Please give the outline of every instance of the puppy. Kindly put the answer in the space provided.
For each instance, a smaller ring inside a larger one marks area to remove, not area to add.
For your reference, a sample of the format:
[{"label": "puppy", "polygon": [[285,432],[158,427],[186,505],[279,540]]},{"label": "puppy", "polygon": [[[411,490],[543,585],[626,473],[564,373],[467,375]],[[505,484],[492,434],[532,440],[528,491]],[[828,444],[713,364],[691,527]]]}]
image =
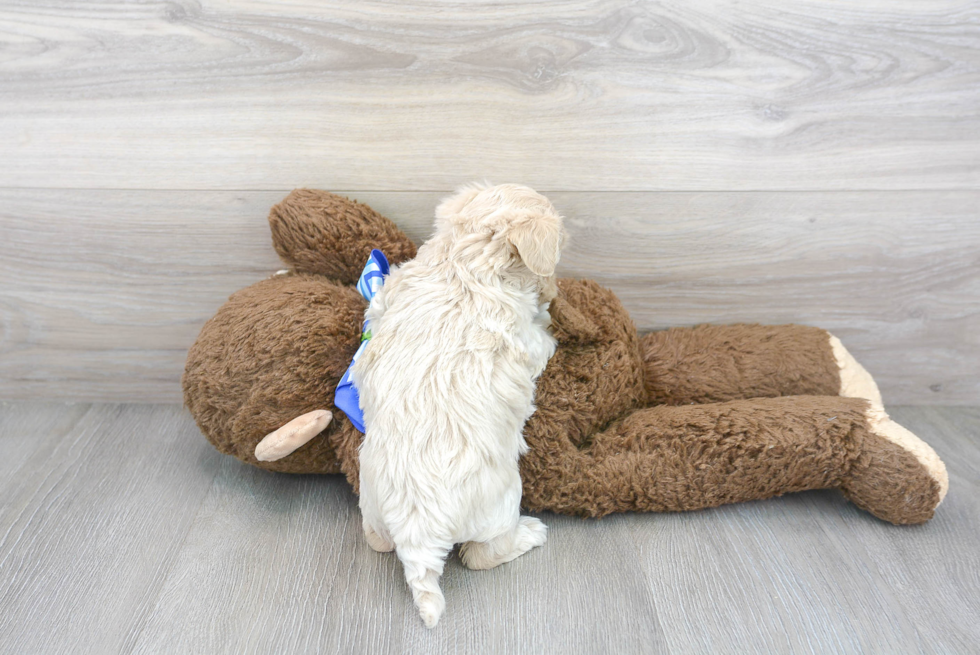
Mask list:
[{"label": "puppy", "polygon": [[434,236],[419,249],[416,258],[393,270],[366,313],[372,338],[351,371],[364,415],[365,437],[360,452],[360,506],[366,540],[378,552],[396,551],[426,627],[435,627],[446,605],[439,584],[446,557],[456,543],[462,543],[461,559],[470,569],[488,569],[514,559],[546,541],[546,526],[535,518],[520,516],[521,485],[517,459],[527,448],[521,432],[532,412],[535,381],[556,349],[556,341],[550,333],[548,307],[558,291],[553,277],[565,236],[561,217],[546,198],[526,187],[515,185],[488,186],[475,185],[463,188],[437,206]]}]

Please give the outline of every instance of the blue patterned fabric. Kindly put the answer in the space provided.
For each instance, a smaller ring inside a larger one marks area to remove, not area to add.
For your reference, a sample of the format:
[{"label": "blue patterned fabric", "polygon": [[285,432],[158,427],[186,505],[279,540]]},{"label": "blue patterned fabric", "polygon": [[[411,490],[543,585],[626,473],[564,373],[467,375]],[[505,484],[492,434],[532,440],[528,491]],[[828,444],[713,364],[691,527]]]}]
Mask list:
[{"label": "blue patterned fabric", "polygon": [[[352,423],[359,431],[364,432],[363,413],[360,407],[358,390],[350,379],[350,369],[366,347],[371,337],[369,323],[365,321],[362,331],[361,343],[352,360],[350,365],[338,384],[335,395],[334,404],[346,414]],[[385,256],[380,250],[374,249],[371,253],[356,286],[359,292],[369,303],[382,287],[384,283],[384,277],[389,274],[389,265]]]}]

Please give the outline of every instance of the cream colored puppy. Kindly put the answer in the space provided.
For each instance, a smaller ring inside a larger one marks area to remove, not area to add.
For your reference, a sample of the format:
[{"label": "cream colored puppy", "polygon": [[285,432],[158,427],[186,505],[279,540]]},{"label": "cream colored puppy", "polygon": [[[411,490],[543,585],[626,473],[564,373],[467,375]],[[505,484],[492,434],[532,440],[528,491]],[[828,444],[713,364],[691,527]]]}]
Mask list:
[{"label": "cream colored puppy", "polygon": [[534,518],[520,516],[521,485],[517,459],[527,448],[521,431],[533,411],[534,383],[557,348],[550,332],[548,306],[557,291],[553,276],[565,236],[561,218],[546,198],[523,185],[467,186],[437,207],[434,236],[419,249],[417,257],[392,271],[366,313],[372,338],[351,372],[359,392],[366,432],[360,452],[360,505],[366,539],[377,552],[396,550],[425,626],[435,627],[446,605],[439,584],[445,558],[456,543],[462,543],[461,559],[470,569],[488,569],[515,558],[546,541],[546,526]]}]

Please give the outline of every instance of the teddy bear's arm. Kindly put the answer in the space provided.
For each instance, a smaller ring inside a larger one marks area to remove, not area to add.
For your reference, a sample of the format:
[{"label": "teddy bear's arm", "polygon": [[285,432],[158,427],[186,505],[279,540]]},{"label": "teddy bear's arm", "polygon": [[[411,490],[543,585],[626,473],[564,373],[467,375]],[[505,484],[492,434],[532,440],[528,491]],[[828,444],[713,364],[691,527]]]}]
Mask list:
[{"label": "teddy bear's arm", "polygon": [[394,223],[367,206],[326,191],[297,189],[270,210],[269,220],[274,246],[281,259],[296,271],[323,275],[345,284],[355,285],[372,249],[379,249],[384,253],[391,265],[396,265],[416,256],[416,246]]},{"label": "teddy bear's arm", "polygon": [[822,395],[865,398],[880,406],[881,397],[874,380],[833,335],[819,328],[797,325],[770,326],[737,324],[720,326],[703,325],[692,328],[676,328],[645,334],[640,343],[648,402],[652,405],[675,405],[715,402],[749,398],[795,395]]},{"label": "teddy bear's arm", "polygon": [[919,523],[929,519],[947,491],[948,481],[944,464],[929,446],[865,400],[825,396],[778,397],[697,405],[641,408],[594,436],[590,447],[577,448],[564,432],[571,421],[560,407],[541,407],[524,431],[530,450],[521,460],[525,507],[533,511],[545,510],[596,517],[619,511],[683,511],[813,489],[838,488],[856,505],[892,523]]}]

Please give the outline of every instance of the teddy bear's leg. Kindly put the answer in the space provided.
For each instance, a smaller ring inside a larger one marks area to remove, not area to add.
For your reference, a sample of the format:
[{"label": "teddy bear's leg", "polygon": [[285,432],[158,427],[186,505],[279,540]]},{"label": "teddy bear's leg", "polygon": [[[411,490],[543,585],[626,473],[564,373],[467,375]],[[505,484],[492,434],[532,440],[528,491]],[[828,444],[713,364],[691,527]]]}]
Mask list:
[{"label": "teddy bear's leg", "polygon": [[322,275],[345,284],[354,285],[357,281],[372,249],[379,249],[385,254],[390,264],[395,265],[414,257],[416,252],[415,244],[391,221],[364,204],[324,191],[297,188],[270,210],[269,220],[274,246],[281,259],[296,271]]},{"label": "teddy bear's leg", "polygon": [[740,399],[794,395],[826,395],[863,398],[881,406],[881,396],[872,377],[851,355],[837,338],[822,329],[798,325],[765,326],[737,324],[717,326],[703,325],[692,328],[676,328],[647,334],[640,339],[648,403],[676,405],[717,402]]},{"label": "teddy bear's leg", "polygon": [[865,438],[863,448],[842,479],[839,487],[847,498],[860,507],[887,521],[900,524],[920,523],[929,519],[948,491],[948,475],[944,464],[933,449],[911,432],[891,419],[880,406],[870,405],[866,411],[869,436]]},{"label": "teddy bear's leg", "polygon": [[[949,486],[944,465],[929,446],[887,417],[882,410],[866,400],[824,396],[801,396],[752,399],[700,405],[646,407],[636,411],[595,436],[590,447],[579,449],[564,435],[556,432],[569,422],[558,415],[531,421],[525,434],[530,450],[521,461],[525,507],[533,511],[546,510],[599,516],[618,511],[684,511],[812,489],[839,488],[856,504],[880,518],[895,523],[918,523],[929,519]],[[539,408],[543,412],[560,412],[551,408]]]}]

